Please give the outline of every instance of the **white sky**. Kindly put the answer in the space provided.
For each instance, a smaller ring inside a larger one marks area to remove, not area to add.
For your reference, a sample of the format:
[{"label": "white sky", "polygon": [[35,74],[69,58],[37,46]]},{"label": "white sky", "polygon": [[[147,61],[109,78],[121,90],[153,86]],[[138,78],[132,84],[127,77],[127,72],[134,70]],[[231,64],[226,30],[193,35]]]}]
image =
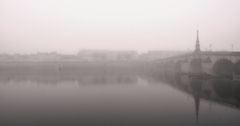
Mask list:
[{"label": "white sky", "polygon": [[231,45],[234,44],[234,50],[240,50],[240,0],[81,0],[0,0],[0,53],[26,53],[47,52],[56,51],[62,53],[75,53],[80,49],[97,49],[120,50],[135,50],[139,51],[156,50],[185,50],[189,49],[193,50],[196,37],[196,28],[199,23],[201,48],[204,50],[209,49],[209,45],[212,44],[212,50],[231,50]]}]

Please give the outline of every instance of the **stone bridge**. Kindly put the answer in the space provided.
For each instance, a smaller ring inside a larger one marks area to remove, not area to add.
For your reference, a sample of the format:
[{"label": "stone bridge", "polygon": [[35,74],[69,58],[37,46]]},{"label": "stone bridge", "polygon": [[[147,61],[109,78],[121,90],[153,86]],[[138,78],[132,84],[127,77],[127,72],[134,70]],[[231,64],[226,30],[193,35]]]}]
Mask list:
[{"label": "stone bridge", "polygon": [[[200,54],[200,58],[198,59],[194,53],[192,53],[176,56],[163,59],[156,61],[156,62],[161,70],[161,73],[166,74],[193,74],[199,72],[207,75],[218,76],[239,76],[240,74],[240,52],[201,52]],[[201,69],[200,71],[196,69]]]}]

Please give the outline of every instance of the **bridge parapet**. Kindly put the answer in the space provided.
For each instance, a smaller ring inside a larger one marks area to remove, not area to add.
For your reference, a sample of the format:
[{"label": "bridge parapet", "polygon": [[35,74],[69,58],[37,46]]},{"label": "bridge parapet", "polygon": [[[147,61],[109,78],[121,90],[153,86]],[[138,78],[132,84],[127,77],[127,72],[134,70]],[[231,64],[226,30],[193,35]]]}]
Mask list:
[{"label": "bridge parapet", "polygon": [[[220,51],[222,52],[201,52],[200,58],[202,73],[215,76],[215,75],[219,74],[218,72],[222,73],[226,72],[227,73],[226,75],[234,74],[236,75],[240,74],[240,52],[226,52]],[[194,71],[194,67],[191,67],[193,63],[194,60],[196,60],[196,58],[194,55],[194,53],[189,53],[181,55],[165,58],[166,59],[161,59],[156,61],[160,66],[163,71],[166,72],[174,74],[178,73],[187,74],[188,74]],[[238,71],[236,72],[235,72],[236,67]],[[220,66],[217,65],[221,64],[220,65]],[[218,69],[220,70],[215,70]],[[231,69],[230,71],[228,70]]]}]

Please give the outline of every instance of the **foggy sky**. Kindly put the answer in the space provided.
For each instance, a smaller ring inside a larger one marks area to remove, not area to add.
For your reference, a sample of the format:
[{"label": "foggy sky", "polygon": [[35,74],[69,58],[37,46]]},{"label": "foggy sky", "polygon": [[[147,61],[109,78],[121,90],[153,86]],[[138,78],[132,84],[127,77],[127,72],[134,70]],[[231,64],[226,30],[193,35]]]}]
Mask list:
[{"label": "foggy sky", "polygon": [[149,50],[193,50],[196,38],[196,28],[199,24],[200,36],[200,42],[202,50],[209,50],[209,45],[212,44],[212,50],[232,50],[231,44],[234,44],[234,50],[240,50],[240,0],[81,0],[0,0],[0,53],[25,53],[48,52],[56,51],[62,53],[75,53],[80,49],[97,49],[120,50],[136,50],[141,52]]}]

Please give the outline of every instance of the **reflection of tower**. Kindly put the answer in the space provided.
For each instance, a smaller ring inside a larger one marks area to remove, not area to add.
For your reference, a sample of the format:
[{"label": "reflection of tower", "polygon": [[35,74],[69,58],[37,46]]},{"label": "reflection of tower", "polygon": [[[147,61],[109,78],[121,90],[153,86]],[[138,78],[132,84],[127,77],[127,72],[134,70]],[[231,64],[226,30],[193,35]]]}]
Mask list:
[{"label": "reflection of tower", "polygon": [[198,123],[199,116],[200,102],[200,97],[202,90],[202,83],[203,83],[201,79],[191,79],[191,87],[193,92],[192,92],[194,100],[195,107],[195,111],[196,121]]},{"label": "reflection of tower", "polygon": [[195,108],[196,122],[198,122],[199,110],[200,103],[200,99],[199,94],[195,94],[194,96]]}]

